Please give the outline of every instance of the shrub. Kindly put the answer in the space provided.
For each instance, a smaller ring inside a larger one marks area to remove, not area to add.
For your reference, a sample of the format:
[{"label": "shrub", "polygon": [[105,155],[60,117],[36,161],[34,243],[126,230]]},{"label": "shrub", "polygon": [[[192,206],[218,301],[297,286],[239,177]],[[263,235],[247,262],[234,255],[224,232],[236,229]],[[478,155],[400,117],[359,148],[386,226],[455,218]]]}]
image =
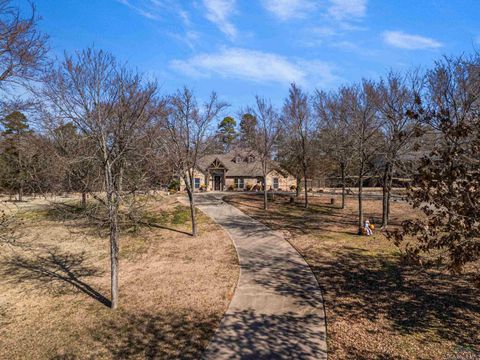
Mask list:
[{"label": "shrub", "polygon": [[246,186],[246,190],[249,191],[251,191],[253,187],[251,184],[247,184]]},{"label": "shrub", "polygon": [[229,185],[228,187],[228,191],[234,191],[235,189],[234,185]]},{"label": "shrub", "polygon": [[168,190],[172,192],[173,191],[179,191],[180,189],[180,183],[179,179],[173,179],[168,186]]},{"label": "shrub", "polygon": [[290,190],[294,191],[295,189],[296,191],[296,186],[295,185],[291,185],[290,188]]}]

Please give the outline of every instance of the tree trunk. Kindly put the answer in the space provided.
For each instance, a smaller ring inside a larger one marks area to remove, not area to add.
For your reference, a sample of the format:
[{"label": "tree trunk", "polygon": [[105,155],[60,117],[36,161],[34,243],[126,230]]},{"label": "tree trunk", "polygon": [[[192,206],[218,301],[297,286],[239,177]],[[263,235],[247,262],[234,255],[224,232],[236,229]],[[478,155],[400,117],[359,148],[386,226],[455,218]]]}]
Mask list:
[{"label": "tree trunk", "polygon": [[389,222],[390,216],[390,212],[391,198],[391,194],[393,183],[393,178],[394,166],[392,163],[390,167],[390,172],[388,182],[388,186],[387,190],[388,190],[387,196],[388,194],[387,201],[387,218]]},{"label": "tree trunk", "polygon": [[23,201],[23,184],[20,184],[19,190],[18,193],[18,201],[21,202]]},{"label": "tree trunk", "polygon": [[382,229],[386,229],[388,225],[389,218],[390,212],[390,206],[391,192],[393,177],[393,165],[388,162],[385,167],[383,178],[383,184],[382,219]]},{"label": "tree trunk", "polygon": [[382,223],[381,225],[382,229],[386,229],[388,225],[388,183],[389,167],[389,163],[385,164],[385,165],[382,182]]},{"label": "tree trunk", "polygon": [[296,197],[298,198],[300,194],[301,188],[301,178],[297,176],[296,181]]},{"label": "tree trunk", "polygon": [[192,190],[187,188],[187,191],[189,199],[190,205],[190,209],[192,225],[192,236],[195,237],[197,236],[197,226],[196,221],[195,206],[195,202],[194,195]]},{"label": "tree trunk", "polygon": [[115,310],[118,306],[119,297],[118,282],[118,266],[119,242],[118,219],[118,210],[117,199],[115,199],[112,204],[109,205],[110,238],[110,246],[111,268],[111,308]]},{"label": "tree trunk", "polygon": [[346,188],[345,177],[345,163],[342,162],[340,165],[341,167],[341,171],[342,189],[342,196],[341,209],[344,209],[345,207]]},{"label": "tree trunk", "polygon": [[123,190],[123,185],[124,169],[123,164],[120,164],[119,169],[118,183],[117,188],[120,195],[122,194]]},{"label": "tree trunk", "polygon": [[[196,212],[195,210],[194,185],[194,174],[193,169],[188,175],[188,179],[184,179],[189,181],[190,187],[187,187],[187,192],[189,197],[190,207],[192,226],[192,236],[195,237],[197,236]],[[194,167],[193,165],[192,170]]]},{"label": "tree trunk", "polygon": [[391,191],[392,187],[390,183],[388,194],[387,209],[387,217],[388,221],[390,217],[390,213],[391,197]]},{"label": "tree trunk", "polygon": [[84,208],[85,209],[87,205],[87,196],[86,192],[82,192],[81,197],[82,195],[81,204],[82,204],[82,208]]},{"label": "tree trunk", "polygon": [[361,166],[361,170],[359,175],[358,194],[358,222],[359,230],[360,232],[363,226],[363,216],[364,218],[363,209],[363,163]]},{"label": "tree trunk", "polygon": [[303,170],[305,188],[304,190],[305,196],[304,208],[308,208],[308,195],[307,178],[307,172],[305,164]]},{"label": "tree trunk", "polygon": [[118,279],[119,238],[118,217],[118,209],[119,205],[118,200],[118,194],[115,188],[115,184],[112,172],[112,165],[107,161],[105,165],[105,183],[107,195],[108,218],[109,226],[111,269],[111,309],[117,309],[119,300]]},{"label": "tree trunk", "polygon": [[264,195],[264,210],[267,210],[268,208],[268,199],[267,188],[266,179],[266,175],[264,175],[263,179]]}]

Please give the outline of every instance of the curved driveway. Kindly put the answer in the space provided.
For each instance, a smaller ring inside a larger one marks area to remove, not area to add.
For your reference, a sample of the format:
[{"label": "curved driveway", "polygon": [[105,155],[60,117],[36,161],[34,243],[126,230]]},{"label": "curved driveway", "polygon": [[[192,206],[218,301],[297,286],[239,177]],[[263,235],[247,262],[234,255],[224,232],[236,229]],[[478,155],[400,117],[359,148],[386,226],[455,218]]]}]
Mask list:
[{"label": "curved driveway", "polygon": [[326,359],[326,330],[321,291],[313,274],[303,259],[291,245],[281,236],[236,208],[223,202],[220,194],[200,194],[196,198],[198,208],[224,228],[230,235],[237,249],[241,270],[238,284],[230,305],[204,356],[207,359]]}]

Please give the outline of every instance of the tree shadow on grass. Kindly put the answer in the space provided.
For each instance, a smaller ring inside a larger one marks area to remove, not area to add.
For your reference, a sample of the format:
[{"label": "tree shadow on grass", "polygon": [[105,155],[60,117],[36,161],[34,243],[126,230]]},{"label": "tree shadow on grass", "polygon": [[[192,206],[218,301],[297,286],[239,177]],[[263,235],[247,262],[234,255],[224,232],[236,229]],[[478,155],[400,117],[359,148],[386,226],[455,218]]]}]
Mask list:
[{"label": "tree shadow on grass", "polygon": [[[288,230],[291,234],[303,235],[312,233],[312,231],[318,231],[323,232],[327,231],[351,235],[357,233],[353,230],[348,230],[349,229],[356,229],[356,220],[348,220],[346,217],[338,215],[331,215],[321,218],[314,212],[318,212],[318,210],[309,209],[300,214],[288,213],[271,207],[268,211],[260,210],[254,211],[253,215],[256,219],[269,227],[273,230]],[[342,229],[347,228],[347,230],[334,230],[332,229],[332,225],[339,225],[340,223]],[[287,205],[293,210],[297,210],[299,209],[291,205]]]},{"label": "tree shadow on grass", "polygon": [[228,195],[223,198],[225,202],[233,206],[238,207],[248,207],[254,209],[259,209],[257,210],[263,209],[263,200],[259,201],[261,200],[255,195],[246,195],[248,196],[249,196],[248,201],[240,201],[245,195]]},{"label": "tree shadow on grass", "polygon": [[145,222],[141,221],[143,222],[139,222],[139,224],[149,227],[157,228],[170,231],[176,232],[185,235],[189,235],[189,236],[193,235],[189,232],[173,228],[174,227],[169,227],[161,224]]},{"label": "tree shadow on grass", "polygon": [[84,252],[80,253],[62,253],[55,249],[48,249],[45,255],[41,255],[35,254],[29,257],[17,254],[8,258],[2,262],[3,274],[10,282],[19,283],[28,283],[35,286],[36,289],[44,291],[50,294],[62,294],[80,291],[98,301],[109,308],[111,304],[110,300],[94,289],[83,280],[83,278],[101,276],[102,272],[95,268],[86,264],[86,257]]},{"label": "tree shadow on grass", "polygon": [[143,358],[148,359],[199,359],[220,321],[219,317],[203,315],[191,311],[183,313],[179,312],[171,313],[123,313],[116,319],[108,322],[94,333],[94,340],[101,343],[102,347],[106,348],[112,358],[117,359]]},{"label": "tree shadow on grass", "polygon": [[325,353],[322,335],[311,331],[311,324],[324,321],[314,314],[300,316],[290,313],[280,314],[258,314],[251,310],[232,312],[223,319],[222,324],[216,332],[220,319],[211,315],[202,315],[194,312],[159,314],[146,313],[122,314],[120,319],[113,320],[94,333],[94,340],[100,343],[113,359],[131,359],[135,358],[154,359],[206,359],[227,353],[237,359],[304,359],[307,354],[314,358],[321,358]]},{"label": "tree shadow on grass", "polygon": [[353,322],[365,318],[371,321],[384,317],[391,323],[391,327],[402,334],[410,334],[434,332],[440,339],[452,341],[460,346],[467,347],[480,352],[480,292],[466,279],[439,271],[424,271],[406,263],[396,256],[373,255],[367,252],[354,248],[347,247],[336,252],[329,258],[316,258],[313,269],[323,286],[328,298],[335,302],[325,304],[337,315]]}]

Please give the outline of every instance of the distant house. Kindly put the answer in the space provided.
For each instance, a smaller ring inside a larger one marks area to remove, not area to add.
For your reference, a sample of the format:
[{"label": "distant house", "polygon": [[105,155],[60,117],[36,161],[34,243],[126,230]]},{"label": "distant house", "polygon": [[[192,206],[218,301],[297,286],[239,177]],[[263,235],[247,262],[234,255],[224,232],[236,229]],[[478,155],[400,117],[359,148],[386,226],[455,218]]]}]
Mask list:
[{"label": "distant house", "polygon": [[[261,159],[255,151],[242,149],[237,149],[225,154],[214,154],[205,156],[199,159],[197,167],[194,172],[194,185],[195,191],[204,190],[208,191],[243,190],[261,190],[263,183],[263,176]],[[268,166],[266,181],[266,186],[268,190],[281,190],[285,191],[290,190],[291,186],[296,184],[295,178],[275,162],[271,161]],[[181,180],[181,190],[185,190],[185,184]]]}]

